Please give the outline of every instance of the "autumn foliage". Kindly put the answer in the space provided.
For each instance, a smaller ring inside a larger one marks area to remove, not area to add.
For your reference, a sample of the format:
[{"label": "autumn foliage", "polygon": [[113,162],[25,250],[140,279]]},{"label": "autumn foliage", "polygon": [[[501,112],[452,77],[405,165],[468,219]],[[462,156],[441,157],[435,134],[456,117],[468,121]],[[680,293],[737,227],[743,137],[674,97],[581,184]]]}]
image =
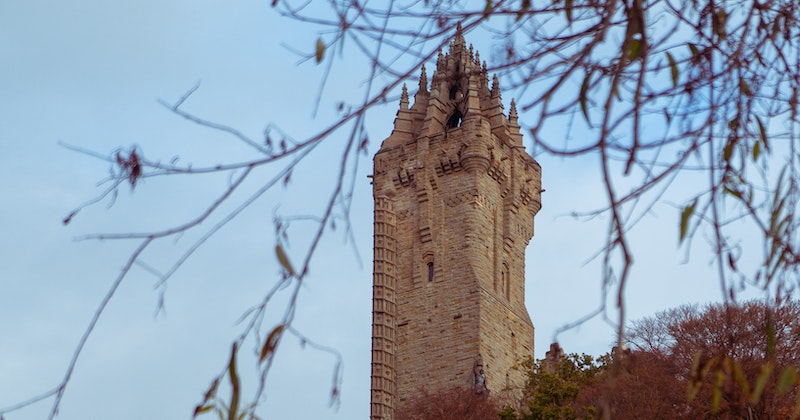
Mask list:
[{"label": "autumn foliage", "polygon": [[529,375],[525,399],[519,407],[504,418],[525,420],[538,419],[581,419],[596,418],[629,419],[679,418],[768,419],[800,418],[800,401],[798,393],[800,357],[800,303],[791,301],[774,304],[752,301],[740,304],[715,304],[706,306],[686,305],[635,322],[627,333],[628,349],[616,349],[612,354],[595,360],[588,356],[570,355],[562,358],[555,369],[545,369],[542,361],[524,363]]},{"label": "autumn foliage", "polygon": [[474,389],[468,388],[455,388],[432,393],[422,389],[417,397],[401,405],[396,412],[395,418],[405,420],[477,420],[498,419],[499,407],[491,396],[487,393],[476,393]]}]

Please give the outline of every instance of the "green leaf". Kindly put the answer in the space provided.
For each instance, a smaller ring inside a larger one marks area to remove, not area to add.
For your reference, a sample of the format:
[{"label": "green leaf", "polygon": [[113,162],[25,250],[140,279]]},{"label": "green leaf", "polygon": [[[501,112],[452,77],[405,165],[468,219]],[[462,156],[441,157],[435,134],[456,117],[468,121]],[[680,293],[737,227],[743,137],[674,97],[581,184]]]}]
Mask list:
[{"label": "green leaf", "polygon": [[773,365],[770,361],[761,366],[761,371],[756,381],[755,386],[751,395],[750,401],[753,405],[757,404],[760,400],[762,394],[766,386],[773,369]]},{"label": "green leaf", "polygon": [[286,271],[290,276],[294,276],[295,272],[282,246],[279,243],[276,247],[276,254],[280,264]]},{"label": "green leaf", "polygon": [[240,382],[236,366],[236,355],[238,347],[236,342],[234,342],[232,347],[231,356],[229,363],[228,370],[232,390],[231,397],[231,402],[228,411],[228,420],[235,420],[238,410],[240,395]]},{"label": "green leaf", "polygon": [[628,50],[624,52],[626,54],[627,58],[633,60],[639,58],[642,54],[642,41],[638,39],[634,39],[632,38],[628,44]]},{"label": "green leaf", "polygon": [[778,392],[781,394],[788,392],[791,388],[797,381],[798,377],[798,373],[796,368],[792,366],[788,366],[782,373],[778,382]]},{"label": "green leaf", "polygon": [[285,323],[277,326],[271,331],[266,340],[261,350],[259,358],[259,362],[263,362],[270,354],[274,353],[276,347],[281,334],[285,328]]},{"label": "green leaf", "polygon": [[765,127],[762,122],[761,119],[756,116],[756,120],[759,128],[760,139],[763,144],[766,151],[769,152],[769,148],[766,130]]},{"label": "green leaf", "polygon": [[586,75],[581,87],[579,95],[579,100],[582,112],[587,122],[590,122],[587,106],[587,94],[590,86],[591,78],[593,72],[589,71]]},{"label": "green leaf", "polygon": [[750,391],[748,382],[744,373],[740,365],[733,360],[728,358],[733,375],[734,380],[739,384],[740,388],[745,395],[749,395]]},{"label": "green leaf", "polygon": [[761,152],[760,147],[761,142],[756,141],[753,146],[752,154],[752,158],[754,162],[757,161],[758,157],[759,157]]},{"label": "green leaf", "polygon": [[690,402],[696,397],[702,385],[704,375],[703,370],[705,370],[701,362],[701,358],[703,353],[700,349],[694,353],[692,366],[690,372],[689,382],[687,392],[687,398]]},{"label": "green leaf", "polygon": [[669,63],[671,72],[671,76],[673,85],[673,87],[676,87],[678,83],[679,75],[679,70],[675,61],[672,55],[668,52],[666,52],[667,59]]},{"label": "green leaf", "polygon": [[699,55],[699,50],[695,44],[691,43],[687,43],[687,45],[689,48],[692,55],[695,56],[695,57]]},{"label": "green leaf", "polygon": [[733,188],[728,185],[724,185],[724,192],[733,196],[739,199],[740,200],[744,201],[743,198],[741,191],[738,190]]},{"label": "green leaf", "polygon": [[321,38],[318,38],[317,42],[316,43],[316,48],[315,52],[316,62],[319,63],[323,60],[326,48],[325,44],[324,43]]},{"label": "green leaf", "polygon": [[722,396],[722,388],[724,383],[727,376],[722,369],[718,369],[715,373],[715,380],[714,385],[712,391],[712,413],[717,413],[719,409]]},{"label": "green leaf", "polygon": [[730,160],[733,154],[735,144],[739,141],[736,137],[731,137],[726,144],[723,150],[723,154],[722,158],[723,162],[730,162]]},{"label": "green leaf", "polygon": [[688,229],[690,219],[696,208],[697,200],[695,199],[692,204],[687,206],[682,209],[680,220],[679,243],[682,243],[686,236]]}]

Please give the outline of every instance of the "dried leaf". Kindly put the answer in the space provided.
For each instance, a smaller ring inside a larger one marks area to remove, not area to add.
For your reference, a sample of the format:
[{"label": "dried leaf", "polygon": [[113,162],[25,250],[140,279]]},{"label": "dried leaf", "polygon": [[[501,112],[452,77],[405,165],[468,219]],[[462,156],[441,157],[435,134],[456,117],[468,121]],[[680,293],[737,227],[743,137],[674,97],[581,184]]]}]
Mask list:
[{"label": "dried leaf", "polygon": [[748,83],[743,79],[745,78],[740,78],[739,83],[740,90],[742,94],[748,97],[752,97],[753,95]]},{"label": "dried leaf", "polygon": [[695,57],[699,56],[700,53],[699,50],[695,44],[691,43],[687,43],[687,47],[688,46],[693,57]]},{"label": "dried leaf", "polygon": [[210,411],[214,409],[215,407],[214,405],[210,404],[209,405],[201,406],[197,406],[194,411],[193,417],[197,417],[199,415]]},{"label": "dried leaf", "polygon": [[736,261],[732,254],[730,253],[727,254],[729,267],[730,267],[732,271],[736,272],[737,270]]},{"label": "dried leaf", "polygon": [[260,353],[259,362],[263,362],[269,355],[273,353],[277,345],[279,339],[285,327],[285,324],[282,324],[275,327],[270,333],[265,341]]},{"label": "dried leaf", "polygon": [[752,153],[752,158],[754,162],[757,161],[758,157],[759,157],[761,152],[760,147],[760,142],[756,141],[753,146]]},{"label": "dried leaf", "polygon": [[765,127],[762,122],[761,119],[756,116],[756,121],[758,125],[759,129],[760,139],[764,146],[764,148],[768,153],[769,151],[769,147],[767,135]]},{"label": "dried leaf", "polygon": [[739,199],[739,200],[743,200],[742,192],[729,186],[730,185],[725,185],[724,188],[724,192],[733,196]]},{"label": "dried leaf", "polygon": [[523,16],[527,13],[531,6],[531,1],[529,0],[522,0],[521,3],[520,8],[517,13],[516,15],[516,19],[517,21],[521,20]]},{"label": "dried leaf", "polygon": [[316,48],[315,52],[316,62],[319,63],[323,60],[326,48],[325,44],[324,43],[321,38],[318,38],[316,44]]},{"label": "dried leaf", "polygon": [[679,77],[679,70],[677,66],[676,62],[673,57],[669,52],[666,52],[667,59],[669,63],[671,72],[672,84],[673,82],[673,87],[676,87],[678,83]]},{"label": "dried leaf", "polygon": [[587,96],[591,81],[592,71],[589,71],[586,75],[581,87],[579,94],[579,100],[582,112],[587,122],[590,122],[588,114],[587,103]]},{"label": "dried leaf", "polygon": [[717,13],[714,14],[712,26],[713,25],[716,34],[720,39],[724,39],[726,36],[726,26],[728,14],[724,9],[720,9]]},{"label": "dried leaf", "polygon": [[78,210],[74,210],[76,211],[71,212],[68,216],[63,219],[63,224],[66,225],[70,223],[73,217],[77,214]]},{"label": "dried leaf", "polygon": [[492,11],[493,6],[492,4],[492,0],[486,0],[485,7],[483,13],[484,17],[489,17]]},{"label": "dried leaf", "polygon": [[565,0],[565,4],[564,8],[567,20],[570,24],[572,21],[573,1],[574,0]]},{"label": "dried leaf", "polygon": [[209,388],[204,395],[202,402],[195,407],[193,418],[200,414],[209,410],[213,409],[214,405],[212,404],[208,404],[215,396],[220,380],[220,378],[216,378],[212,383]]},{"label": "dried leaf", "polygon": [[280,264],[286,271],[290,276],[294,276],[295,272],[282,246],[279,243],[276,247],[276,254]]},{"label": "dried leaf", "polygon": [[228,411],[228,418],[231,420],[235,418],[238,410],[240,395],[240,382],[236,366],[237,343],[234,342],[232,348],[228,369],[229,377],[231,385],[231,402]]}]

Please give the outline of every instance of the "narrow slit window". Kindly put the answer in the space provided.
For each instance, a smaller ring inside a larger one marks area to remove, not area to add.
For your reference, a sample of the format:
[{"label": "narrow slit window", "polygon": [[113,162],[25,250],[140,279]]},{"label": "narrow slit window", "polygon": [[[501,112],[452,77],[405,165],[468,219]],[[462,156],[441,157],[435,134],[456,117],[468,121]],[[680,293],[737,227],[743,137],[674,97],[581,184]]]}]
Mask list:
[{"label": "narrow slit window", "polygon": [[428,273],[428,281],[431,282],[433,281],[434,275],[434,266],[433,262],[429,262],[427,263]]}]

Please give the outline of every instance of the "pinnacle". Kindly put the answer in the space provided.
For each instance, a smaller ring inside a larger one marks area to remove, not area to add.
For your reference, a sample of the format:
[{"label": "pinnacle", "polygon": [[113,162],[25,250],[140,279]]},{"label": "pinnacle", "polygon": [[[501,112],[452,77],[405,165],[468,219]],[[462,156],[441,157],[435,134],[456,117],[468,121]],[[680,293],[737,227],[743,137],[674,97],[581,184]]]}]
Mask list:
[{"label": "pinnacle", "polygon": [[499,80],[496,74],[493,77],[491,92],[492,97],[496,97],[499,98],[500,96],[500,91]]},{"label": "pinnacle", "polygon": [[512,98],[510,106],[509,119],[511,121],[516,121],[518,117],[516,105],[515,100]]},{"label": "pinnacle", "polygon": [[422,64],[421,69],[421,73],[419,81],[419,91],[422,92],[427,92],[428,81],[427,78],[426,68],[424,64]]}]

